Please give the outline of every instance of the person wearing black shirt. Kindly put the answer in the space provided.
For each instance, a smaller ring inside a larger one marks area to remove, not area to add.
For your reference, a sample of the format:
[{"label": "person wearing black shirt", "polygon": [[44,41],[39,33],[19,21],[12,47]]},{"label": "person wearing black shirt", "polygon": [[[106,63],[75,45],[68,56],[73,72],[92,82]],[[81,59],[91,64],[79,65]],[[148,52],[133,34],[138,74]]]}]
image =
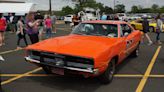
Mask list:
[{"label": "person wearing black shirt", "polygon": [[147,33],[149,30],[149,21],[148,21],[146,16],[144,16],[144,19],[142,23],[144,36],[142,37],[145,38],[146,37],[149,43],[148,44],[148,45],[152,45],[153,43],[148,34]]}]

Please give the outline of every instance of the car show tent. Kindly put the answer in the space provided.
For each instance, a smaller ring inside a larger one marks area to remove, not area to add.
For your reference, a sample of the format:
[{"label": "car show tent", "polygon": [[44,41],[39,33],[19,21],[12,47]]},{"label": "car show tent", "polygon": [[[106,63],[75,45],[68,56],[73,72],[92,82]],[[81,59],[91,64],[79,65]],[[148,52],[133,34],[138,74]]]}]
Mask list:
[{"label": "car show tent", "polygon": [[0,13],[16,13],[23,14],[31,12],[35,12],[36,11],[35,6],[35,4],[31,3],[0,3]]}]

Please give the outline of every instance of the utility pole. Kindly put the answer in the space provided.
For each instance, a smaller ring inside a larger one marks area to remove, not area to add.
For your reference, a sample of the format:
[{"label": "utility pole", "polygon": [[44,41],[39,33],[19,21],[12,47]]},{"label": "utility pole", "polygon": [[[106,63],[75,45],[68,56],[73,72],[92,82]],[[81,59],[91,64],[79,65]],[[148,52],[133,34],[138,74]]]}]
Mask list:
[{"label": "utility pole", "polygon": [[114,3],[113,10],[115,14],[115,0],[114,0]]},{"label": "utility pole", "polygon": [[51,0],[49,0],[49,14],[52,15],[52,5],[51,7],[52,3],[51,5]]}]

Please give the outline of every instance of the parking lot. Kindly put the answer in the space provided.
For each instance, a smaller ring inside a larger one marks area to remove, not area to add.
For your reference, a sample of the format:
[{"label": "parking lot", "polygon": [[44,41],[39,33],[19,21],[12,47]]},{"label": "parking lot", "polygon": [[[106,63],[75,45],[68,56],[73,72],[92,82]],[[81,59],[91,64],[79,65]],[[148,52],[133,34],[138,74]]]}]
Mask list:
[{"label": "parking lot", "polygon": [[[6,45],[0,48],[0,55],[2,55],[5,59],[5,61],[0,62],[0,68],[2,79],[2,87],[4,92],[108,92],[158,92],[164,92],[164,86],[163,88],[164,82],[164,44],[161,45],[161,46],[154,44],[150,46],[148,46],[146,42],[140,45],[140,53],[139,57],[135,58],[130,58],[132,57],[127,58],[123,63],[118,66],[117,67],[117,71],[112,82],[110,84],[106,85],[101,84],[97,78],[87,78],[87,79],[80,76],[66,76],[50,75],[46,75],[42,69],[41,68],[29,63],[24,60],[24,50],[16,50],[16,35],[8,32],[6,34]],[[66,35],[70,33],[70,29],[69,25],[62,24],[58,24],[57,27],[57,33],[53,35],[56,36],[54,37],[59,36]],[[150,33],[151,38],[155,41],[155,33]],[[164,33],[161,34],[161,39],[163,43],[164,43]]]}]

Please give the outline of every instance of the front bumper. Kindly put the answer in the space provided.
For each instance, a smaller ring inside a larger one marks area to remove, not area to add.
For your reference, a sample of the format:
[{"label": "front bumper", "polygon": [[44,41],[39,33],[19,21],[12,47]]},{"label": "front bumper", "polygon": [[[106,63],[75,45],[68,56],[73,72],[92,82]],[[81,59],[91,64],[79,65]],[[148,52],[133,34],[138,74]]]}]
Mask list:
[{"label": "front bumper", "polygon": [[49,64],[43,63],[45,62],[40,62],[39,60],[35,60],[30,57],[25,57],[25,59],[26,61],[38,64],[49,66],[56,68],[61,68],[75,71],[89,73],[94,74],[98,74],[99,72],[99,70],[97,69],[89,69],[91,68],[87,69],[84,69],[72,67],[65,66],[61,66]]}]

